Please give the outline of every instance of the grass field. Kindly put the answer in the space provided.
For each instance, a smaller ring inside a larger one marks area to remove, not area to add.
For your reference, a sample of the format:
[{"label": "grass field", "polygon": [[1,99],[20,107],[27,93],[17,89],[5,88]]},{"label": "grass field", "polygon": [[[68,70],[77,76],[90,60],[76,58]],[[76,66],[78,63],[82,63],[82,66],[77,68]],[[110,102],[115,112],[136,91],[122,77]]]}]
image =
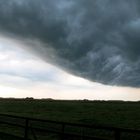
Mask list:
[{"label": "grass field", "polygon": [[9,114],[13,115],[30,117],[42,119],[47,119],[51,120],[69,122],[80,123],[93,124],[118,127],[125,128],[140,129],[140,102],[133,102],[111,101],[107,102],[103,101],[71,101],[51,100],[45,100],[25,99],[0,99],[0,113],[5,114]]},{"label": "grass field", "polygon": [[[44,119],[56,121],[69,122],[74,123],[99,125],[113,127],[127,128],[134,129],[140,129],[140,102],[134,102],[112,101],[90,101],[86,100],[80,101],[72,101],[44,99],[40,100],[27,98],[28,99],[5,99],[1,98],[0,101],[0,114],[16,115],[17,116],[33,118]],[[4,132],[12,134],[16,134],[18,136],[24,136],[24,132],[23,129],[21,130],[14,127],[10,127],[6,125],[0,124],[0,132]],[[108,136],[113,138],[114,133],[107,133],[102,131],[88,130],[89,135],[90,134],[94,134],[99,136],[108,137]],[[47,134],[45,138],[37,134],[38,135],[40,140],[58,140],[58,136],[57,136],[53,134]],[[133,139],[139,140],[140,136],[140,135],[133,135],[125,134],[123,140],[135,140]],[[58,127],[56,126],[52,126],[49,124],[42,124],[38,123],[40,124],[33,124],[45,127]],[[9,140],[10,137],[2,139],[3,135],[0,134],[0,138],[3,140]],[[17,123],[21,122],[18,120],[10,120]],[[6,120],[6,118],[4,117],[0,117],[0,120]],[[69,127],[70,131],[72,131],[76,128],[70,128]],[[10,138],[12,140],[18,140],[14,138],[14,139]],[[75,130],[78,131],[80,130]]]}]

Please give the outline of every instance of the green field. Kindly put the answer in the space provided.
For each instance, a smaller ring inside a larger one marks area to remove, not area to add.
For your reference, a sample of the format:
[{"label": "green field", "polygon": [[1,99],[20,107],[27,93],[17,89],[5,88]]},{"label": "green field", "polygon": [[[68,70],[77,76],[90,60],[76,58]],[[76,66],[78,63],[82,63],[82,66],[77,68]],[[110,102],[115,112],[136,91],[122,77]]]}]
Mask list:
[{"label": "green field", "polygon": [[101,101],[70,101],[50,100],[45,100],[25,99],[0,99],[0,113],[5,114],[9,114],[13,115],[31,117],[35,118],[52,120],[59,121],[68,122],[92,124],[117,127],[125,128],[140,129],[140,102],[136,102],[108,101],[109,102]]},{"label": "green field", "polygon": [[115,102],[95,101],[70,101],[50,100],[42,100],[14,99],[1,99],[0,102],[0,113],[17,115],[20,116],[25,116],[30,117],[47,119],[54,120],[70,122],[86,123],[101,124],[111,126],[130,128],[134,128],[139,129],[140,127],[140,102],[121,102],[113,101]]}]

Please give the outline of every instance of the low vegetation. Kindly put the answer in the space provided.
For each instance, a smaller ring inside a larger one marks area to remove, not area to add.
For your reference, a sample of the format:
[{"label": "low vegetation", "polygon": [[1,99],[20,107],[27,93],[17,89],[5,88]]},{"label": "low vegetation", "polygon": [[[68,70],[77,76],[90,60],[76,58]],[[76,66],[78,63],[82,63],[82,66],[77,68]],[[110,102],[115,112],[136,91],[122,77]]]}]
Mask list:
[{"label": "low vegetation", "polygon": [[101,124],[109,126],[121,127],[128,128],[132,128],[139,129],[140,127],[140,102],[133,102],[113,101],[91,101],[85,100],[81,101],[71,101],[59,100],[45,99],[39,100],[31,98],[26,98],[28,99],[0,99],[0,113],[5,114],[11,114],[21,116],[31,117],[38,118],[53,120],[69,122],[73,122],[91,124],[91,123],[96,124]]},{"label": "low vegetation", "polygon": [[[0,99],[0,113],[3,114],[8,114],[12,115],[29,117],[34,118],[44,119],[58,121],[69,122],[87,124],[91,124],[109,126],[125,128],[138,129],[140,129],[140,102],[134,102],[112,101],[87,101],[89,100],[69,101],[61,100],[45,99],[39,100],[31,98],[27,98],[25,99]],[[11,131],[14,132],[14,129]]]}]

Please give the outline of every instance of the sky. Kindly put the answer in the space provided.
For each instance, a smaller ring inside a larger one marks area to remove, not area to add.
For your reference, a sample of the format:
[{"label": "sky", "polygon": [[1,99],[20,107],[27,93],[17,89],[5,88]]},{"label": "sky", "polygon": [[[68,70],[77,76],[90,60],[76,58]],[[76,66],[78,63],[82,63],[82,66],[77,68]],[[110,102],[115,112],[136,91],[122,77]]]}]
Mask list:
[{"label": "sky", "polygon": [[139,0],[120,0],[113,2],[110,0],[76,0],[46,0],[48,1],[40,0],[26,0],[0,0],[0,97],[27,97],[44,98],[67,99],[81,99],[104,100],[140,100],[140,38],[139,40],[140,32],[140,14]]},{"label": "sky", "polygon": [[69,100],[73,99],[80,100],[78,99],[101,100],[126,100],[135,101],[140,100],[140,89],[138,88],[121,87],[104,85],[96,82],[92,82],[83,78],[74,76],[55,66],[50,64],[36,56],[18,46],[23,46],[27,44],[23,44],[17,40],[7,38],[3,37],[0,37],[0,93],[0,97],[24,98],[28,97],[41,98],[66,99]]}]

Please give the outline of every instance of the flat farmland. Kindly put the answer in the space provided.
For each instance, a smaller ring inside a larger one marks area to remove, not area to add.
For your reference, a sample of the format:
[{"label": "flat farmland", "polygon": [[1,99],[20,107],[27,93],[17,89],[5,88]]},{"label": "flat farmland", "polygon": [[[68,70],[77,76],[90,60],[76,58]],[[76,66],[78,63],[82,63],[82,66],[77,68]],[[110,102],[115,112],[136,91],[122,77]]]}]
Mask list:
[{"label": "flat farmland", "polygon": [[31,117],[35,118],[51,120],[68,122],[79,123],[93,124],[109,126],[126,128],[139,129],[140,127],[140,102],[133,102],[113,101],[86,101],[88,100],[82,101],[75,101],[55,100],[50,100],[44,99],[40,100],[34,99],[0,99],[0,113],[3,114],[8,114],[20,116]]}]

